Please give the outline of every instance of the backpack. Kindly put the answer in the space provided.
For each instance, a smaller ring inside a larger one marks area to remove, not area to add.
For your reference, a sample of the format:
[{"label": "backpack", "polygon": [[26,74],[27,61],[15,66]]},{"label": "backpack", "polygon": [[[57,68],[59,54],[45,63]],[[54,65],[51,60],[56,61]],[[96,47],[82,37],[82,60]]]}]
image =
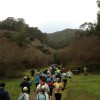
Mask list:
[{"label": "backpack", "polygon": [[47,83],[51,82],[51,78],[47,78]]},{"label": "backpack", "polygon": [[18,100],[24,100],[25,95],[27,95],[25,93],[21,93],[19,96]]},{"label": "backpack", "polygon": [[45,97],[45,99],[43,100],[46,100],[46,96],[44,93],[40,92],[38,95],[38,100],[40,100],[39,97],[41,94]]}]

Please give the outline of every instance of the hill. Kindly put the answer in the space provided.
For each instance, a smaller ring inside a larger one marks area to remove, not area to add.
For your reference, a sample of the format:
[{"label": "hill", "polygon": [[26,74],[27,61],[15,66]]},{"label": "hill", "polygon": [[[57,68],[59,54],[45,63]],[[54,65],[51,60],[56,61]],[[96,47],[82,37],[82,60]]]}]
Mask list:
[{"label": "hill", "polygon": [[[55,44],[55,47],[56,49],[61,48],[65,46],[69,45],[69,44],[72,40],[74,36],[76,31],[78,31],[78,29],[67,29],[60,31],[49,34],[48,35],[48,45],[49,45],[54,48],[53,44]],[[60,44],[60,45],[59,46],[59,44]]]}]

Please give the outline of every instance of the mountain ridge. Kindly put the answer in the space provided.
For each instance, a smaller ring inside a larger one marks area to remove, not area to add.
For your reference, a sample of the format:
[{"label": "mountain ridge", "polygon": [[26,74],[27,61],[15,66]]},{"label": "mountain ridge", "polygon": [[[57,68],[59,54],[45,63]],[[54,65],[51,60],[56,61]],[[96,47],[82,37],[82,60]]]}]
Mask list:
[{"label": "mountain ridge", "polygon": [[[61,31],[53,32],[55,33],[48,34],[48,43],[52,48],[53,46],[51,45],[56,44],[56,46],[57,48],[62,47],[63,47],[69,44],[72,40],[75,35],[75,33],[80,29],[71,29],[67,28],[69,29],[65,29]],[[60,43],[60,44],[59,45],[59,43]],[[59,47],[57,47],[57,46],[58,46]]]}]

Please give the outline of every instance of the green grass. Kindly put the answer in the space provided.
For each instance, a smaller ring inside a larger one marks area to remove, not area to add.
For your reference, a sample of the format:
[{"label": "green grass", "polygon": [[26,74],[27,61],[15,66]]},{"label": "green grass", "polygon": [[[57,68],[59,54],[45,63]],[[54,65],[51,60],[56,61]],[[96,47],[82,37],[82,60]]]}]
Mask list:
[{"label": "green grass", "polygon": [[[84,76],[82,73],[81,75],[77,75],[73,76],[71,82],[68,80],[68,83],[65,90],[62,93],[62,100],[100,100],[100,75],[92,75]],[[11,100],[17,100],[18,97],[21,92],[21,88],[19,86],[22,81],[23,81],[23,76],[22,78],[14,79],[10,79],[0,80],[0,82],[2,81],[6,83],[5,91],[6,90],[8,91],[11,98]],[[31,79],[30,72],[28,69],[25,73],[25,75],[30,77]],[[35,87],[34,83],[31,87],[31,93],[33,93]]]},{"label": "green grass", "polygon": [[68,83],[65,90],[63,91],[63,95],[62,100],[66,100],[68,97],[68,100],[100,100],[100,76],[98,75],[91,75],[85,76],[82,74],[78,76],[73,76],[72,79],[71,83],[68,79]]},{"label": "green grass", "polygon": [[[20,84],[23,80],[23,76],[22,78],[12,79],[10,79],[0,80],[0,82],[5,82],[6,83],[5,90],[7,90],[9,93],[11,100],[17,100],[20,93],[21,93],[21,89],[19,85],[20,85]],[[32,80],[32,77],[30,75],[30,70],[28,70],[25,72],[25,76],[29,76]],[[33,83],[31,87],[31,92],[34,91],[35,86]]]}]

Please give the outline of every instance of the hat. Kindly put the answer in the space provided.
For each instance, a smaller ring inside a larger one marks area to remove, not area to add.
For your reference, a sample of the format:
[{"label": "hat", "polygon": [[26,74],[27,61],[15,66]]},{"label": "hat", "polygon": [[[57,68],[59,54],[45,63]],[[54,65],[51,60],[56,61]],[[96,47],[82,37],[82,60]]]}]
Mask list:
[{"label": "hat", "polygon": [[55,81],[59,82],[60,80],[60,78],[56,78],[58,79]]},{"label": "hat", "polygon": [[24,92],[28,90],[27,86],[26,88],[25,86],[23,89]]},{"label": "hat", "polygon": [[24,75],[24,79],[27,79],[26,75],[25,77]]}]

